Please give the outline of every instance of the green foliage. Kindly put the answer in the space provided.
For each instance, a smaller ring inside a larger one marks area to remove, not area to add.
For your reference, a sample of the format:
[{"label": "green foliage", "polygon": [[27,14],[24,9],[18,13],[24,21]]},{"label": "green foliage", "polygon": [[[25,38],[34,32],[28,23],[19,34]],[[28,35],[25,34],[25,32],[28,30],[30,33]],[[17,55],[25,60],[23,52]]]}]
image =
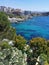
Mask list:
[{"label": "green foliage", "polygon": [[27,58],[27,54],[26,53],[22,53],[22,51],[17,49],[18,48],[13,47],[10,49],[2,49],[0,52],[0,65],[27,65],[27,60],[26,62]]},{"label": "green foliage", "polygon": [[10,23],[5,13],[4,12],[0,12],[0,32],[3,31],[4,31],[9,27]]},{"label": "green foliage", "polygon": [[15,40],[16,34],[15,28],[10,27],[8,31],[4,33],[3,38],[6,38],[10,40]]},{"label": "green foliage", "polygon": [[47,61],[46,62],[45,60],[44,65],[49,65]]},{"label": "green foliage", "polygon": [[31,40],[30,41],[30,46],[33,50],[33,56],[35,57],[38,56],[36,57],[40,56],[42,58],[43,62],[47,61],[49,64],[49,41],[48,41],[43,38],[41,38],[37,37],[39,38],[34,38]]},{"label": "green foliage", "polygon": [[7,31],[2,33],[0,36],[0,39],[4,39],[5,38],[11,40],[15,40],[16,34],[15,28],[9,27],[11,28],[7,29]]},{"label": "green foliage", "polygon": [[26,45],[27,41],[21,36],[20,35],[16,36],[15,44],[14,45],[19,49],[23,50],[25,45]]},{"label": "green foliage", "polygon": [[15,40],[16,34],[15,28],[11,27],[10,25],[10,21],[9,21],[7,16],[4,12],[0,12],[0,38],[1,40],[5,38],[12,40]]},{"label": "green foliage", "polygon": [[7,16],[11,17],[9,18],[15,17],[17,17],[13,15],[15,14],[7,14]]},{"label": "green foliage", "polygon": [[47,46],[49,47],[49,39],[47,42]]},{"label": "green foliage", "polygon": [[49,47],[47,47],[47,60],[49,64]]},{"label": "green foliage", "polygon": [[9,48],[10,50],[11,46],[8,44],[9,43],[4,41],[3,43],[3,40],[0,44],[0,48],[2,49]]},{"label": "green foliage", "polygon": [[[43,61],[45,61],[45,63],[48,65],[49,62],[49,40],[47,41],[46,39],[38,37],[38,38],[33,38],[32,40],[30,40],[29,45],[26,44],[27,43],[27,40],[23,37],[21,35],[16,35],[16,31],[15,28],[13,28],[10,26],[10,23],[7,17],[7,15],[4,13],[3,12],[0,12],[0,39],[4,39],[5,38],[5,39],[14,40],[15,42],[14,42],[14,47],[12,47],[11,45],[10,46],[8,42],[4,42],[2,41],[0,42],[0,48],[2,48],[0,49],[0,60],[1,60],[0,65],[19,65],[20,64],[20,65],[27,65],[26,61],[25,61],[26,57],[25,57],[25,54],[22,54],[22,52],[24,52],[27,53],[27,56],[28,56],[27,58],[31,60],[28,61],[28,64],[30,62],[31,65],[33,62],[32,59],[34,59],[34,57],[37,58],[39,55]],[[24,18],[20,16],[17,16],[18,18]],[[10,17],[13,17],[13,15],[9,14]],[[14,48],[14,47],[17,47],[17,48]],[[22,50],[21,52],[20,50]],[[29,46],[29,45],[31,45]],[[19,48],[17,49],[17,48]],[[3,49],[1,50],[1,49]],[[18,49],[20,49],[18,50]],[[8,53],[8,54],[7,53]],[[47,62],[48,62],[48,63]]]},{"label": "green foliage", "polygon": [[39,38],[34,38],[31,40],[30,41],[30,46],[36,46],[40,45],[41,46],[45,44],[46,44],[46,40],[43,38],[37,37]]},{"label": "green foliage", "polygon": [[22,16],[16,16],[16,18],[21,18],[22,19],[26,17]]},{"label": "green foliage", "polygon": [[44,61],[47,61],[47,55],[43,53],[44,54],[40,54],[40,58]]},{"label": "green foliage", "polygon": [[35,52],[37,52],[38,55],[42,54],[40,53],[45,53],[46,55],[47,49],[47,41],[43,38],[38,38],[40,37],[36,38],[32,38],[34,39],[30,40],[30,44],[31,48],[34,48]]}]

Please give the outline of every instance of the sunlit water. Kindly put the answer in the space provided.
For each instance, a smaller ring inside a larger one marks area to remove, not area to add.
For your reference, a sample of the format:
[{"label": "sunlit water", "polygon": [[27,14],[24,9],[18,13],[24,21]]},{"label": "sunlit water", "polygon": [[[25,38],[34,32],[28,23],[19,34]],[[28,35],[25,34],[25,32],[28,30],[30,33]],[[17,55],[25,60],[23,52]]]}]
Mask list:
[{"label": "sunlit water", "polygon": [[33,18],[26,21],[19,23],[15,23],[17,24],[13,23],[12,26],[16,28],[16,33],[21,35],[28,40],[29,40],[35,37],[42,37],[48,39],[49,39],[49,16],[40,16],[36,17],[33,17]]}]

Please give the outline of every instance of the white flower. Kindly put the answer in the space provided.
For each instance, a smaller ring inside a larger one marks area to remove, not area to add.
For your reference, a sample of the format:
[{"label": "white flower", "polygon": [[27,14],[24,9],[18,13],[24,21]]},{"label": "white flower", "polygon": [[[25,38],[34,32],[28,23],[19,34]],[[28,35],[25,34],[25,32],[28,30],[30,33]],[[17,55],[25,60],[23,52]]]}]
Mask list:
[{"label": "white flower", "polygon": [[1,40],[3,41],[7,41],[8,42],[10,40],[6,39]]},{"label": "white flower", "polygon": [[[27,60],[26,62],[27,58],[27,54],[25,53],[21,53],[23,52],[14,47],[12,47],[10,51],[10,49],[4,49],[6,50],[2,49],[0,52],[1,54],[2,52],[0,59],[0,60],[3,59],[3,61],[2,62],[0,65],[2,64],[3,65],[2,63],[7,62],[5,63],[8,63],[6,65],[9,63],[9,65],[12,65],[13,62],[13,65],[17,65],[18,64],[23,65],[27,65]],[[7,58],[6,57],[6,56],[10,56],[10,58]],[[5,60],[4,61],[5,58],[7,59]],[[2,55],[3,53],[3,57]],[[8,53],[7,54],[7,52],[8,52]],[[9,52],[10,52],[10,53],[9,54]],[[9,61],[8,62],[8,60],[9,60]],[[4,65],[5,65],[5,64],[4,63]]]},{"label": "white flower", "polygon": [[31,49],[28,51],[31,53],[34,51]]},{"label": "white flower", "polygon": [[29,47],[29,45],[26,45],[26,47]]},{"label": "white flower", "polygon": [[19,62],[17,59],[16,62]]},{"label": "white flower", "polygon": [[9,62],[9,65],[11,65],[12,62]]},{"label": "white flower", "polygon": [[3,62],[0,62],[0,65],[4,65]]},{"label": "white flower", "polygon": [[38,63],[37,61],[35,65],[38,65]]},{"label": "white flower", "polygon": [[40,56],[38,56],[37,60],[39,63],[40,57]]},{"label": "white flower", "polygon": [[25,45],[24,50],[25,51],[27,51],[29,49],[29,45]]},{"label": "white flower", "polygon": [[11,44],[13,47],[13,41],[10,41],[8,42],[10,46]]}]

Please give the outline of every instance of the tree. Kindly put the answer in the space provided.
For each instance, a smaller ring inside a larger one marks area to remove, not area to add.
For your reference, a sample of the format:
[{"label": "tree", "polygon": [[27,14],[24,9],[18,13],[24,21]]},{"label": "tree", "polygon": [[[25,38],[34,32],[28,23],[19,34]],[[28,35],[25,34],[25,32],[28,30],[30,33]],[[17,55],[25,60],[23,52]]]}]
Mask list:
[{"label": "tree", "polygon": [[11,27],[10,22],[8,19],[7,15],[5,14],[7,13],[1,12],[0,13],[0,38],[1,40],[5,38],[9,39],[10,40],[14,40],[16,35],[16,33],[15,28]]},{"label": "tree", "polygon": [[0,12],[0,33],[2,31],[3,32],[4,31],[9,27],[10,23],[5,13],[4,12]]}]

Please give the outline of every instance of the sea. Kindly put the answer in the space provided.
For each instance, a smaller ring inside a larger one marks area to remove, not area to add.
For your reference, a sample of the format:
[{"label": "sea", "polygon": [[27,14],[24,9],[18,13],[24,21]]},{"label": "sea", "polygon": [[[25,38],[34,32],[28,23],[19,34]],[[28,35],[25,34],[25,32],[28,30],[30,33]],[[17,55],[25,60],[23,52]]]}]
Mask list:
[{"label": "sea", "polygon": [[29,40],[33,38],[40,37],[44,38],[48,40],[49,38],[49,16],[35,16],[37,17],[33,17],[30,19],[26,20],[22,22],[14,23],[11,24],[13,28],[14,26],[16,30],[16,34],[19,35],[19,34],[25,38],[25,39]]}]

